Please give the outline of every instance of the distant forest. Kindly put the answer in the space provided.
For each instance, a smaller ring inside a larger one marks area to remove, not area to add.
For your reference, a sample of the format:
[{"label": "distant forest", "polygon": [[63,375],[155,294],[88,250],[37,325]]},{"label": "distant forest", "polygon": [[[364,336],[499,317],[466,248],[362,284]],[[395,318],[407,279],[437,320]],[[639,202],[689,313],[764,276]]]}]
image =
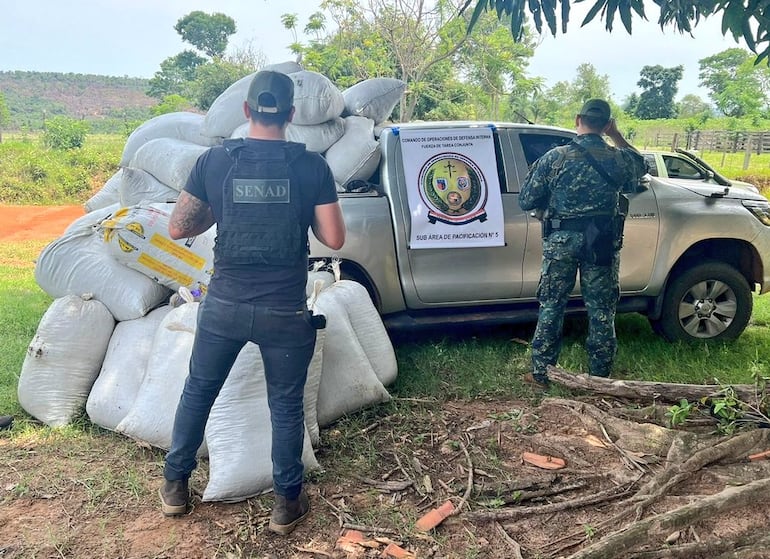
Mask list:
[{"label": "distant forest", "polygon": [[91,133],[127,133],[134,129],[137,124],[151,118],[150,107],[157,105],[157,100],[146,95],[148,79],[69,73],[11,71],[0,71],[0,91],[3,95],[11,118],[5,129],[9,131],[42,131],[45,119],[58,115],[89,121]]}]

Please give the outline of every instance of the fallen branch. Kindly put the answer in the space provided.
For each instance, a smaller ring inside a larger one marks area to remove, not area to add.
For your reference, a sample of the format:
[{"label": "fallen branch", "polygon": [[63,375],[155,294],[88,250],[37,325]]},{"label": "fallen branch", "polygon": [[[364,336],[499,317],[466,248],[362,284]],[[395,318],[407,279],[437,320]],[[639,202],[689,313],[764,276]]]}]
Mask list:
[{"label": "fallen branch", "polygon": [[631,549],[646,544],[651,536],[657,537],[691,525],[704,517],[714,517],[740,507],[764,504],[770,497],[770,477],[739,487],[729,487],[719,493],[705,497],[693,503],[634,523],[624,529],[610,535],[570,556],[569,559],[611,559],[628,556]]},{"label": "fallen branch", "polygon": [[[668,402],[677,403],[683,398],[689,401],[697,401],[702,398],[718,396],[725,387],[721,385],[702,385],[613,379],[573,373],[558,367],[548,366],[547,370],[549,380],[573,389],[579,389],[624,398],[650,400],[663,400]],[[729,385],[734,391],[737,397],[744,401],[755,401],[757,394],[757,389],[755,385],[741,384],[739,385]]]},{"label": "fallen branch", "polygon": [[414,484],[413,480],[393,481],[380,481],[353,474],[353,477],[361,482],[371,486],[382,492],[397,492],[402,491]]},{"label": "fallen branch", "polygon": [[588,483],[583,480],[578,480],[574,482],[562,484],[552,487],[530,491],[515,491],[511,494],[507,494],[497,497],[506,505],[519,503],[556,495],[584,488]]},{"label": "fallen branch", "polygon": [[561,511],[575,509],[590,505],[614,500],[623,496],[635,485],[636,481],[630,483],[611,488],[607,490],[577,499],[544,505],[525,507],[518,507],[502,510],[477,511],[465,514],[464,518],[471,521],[501,521],[511,520],[523,516],[535,514],[548,514]]},{"label": "fallen branch", "polygon": [[473,464],[468,451],[465,445],[462,441],[458,441],[466,458],[468,466],[468,476],[466,490],[459,504],[454,509],[450,516],[458,515],[469,499],[473,488]]}]

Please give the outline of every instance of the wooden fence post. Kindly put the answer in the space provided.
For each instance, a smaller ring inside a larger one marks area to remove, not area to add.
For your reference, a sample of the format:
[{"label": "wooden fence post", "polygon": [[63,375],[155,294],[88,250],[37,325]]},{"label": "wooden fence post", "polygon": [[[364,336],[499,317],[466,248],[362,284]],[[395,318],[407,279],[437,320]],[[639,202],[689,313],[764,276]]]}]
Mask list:
[{"label": "wooden fence post", "polygon": [[752,135],[748,133],[745,145],[745,151],[743,165],[743,171],[747,170],[749,166],[752,148]]}]

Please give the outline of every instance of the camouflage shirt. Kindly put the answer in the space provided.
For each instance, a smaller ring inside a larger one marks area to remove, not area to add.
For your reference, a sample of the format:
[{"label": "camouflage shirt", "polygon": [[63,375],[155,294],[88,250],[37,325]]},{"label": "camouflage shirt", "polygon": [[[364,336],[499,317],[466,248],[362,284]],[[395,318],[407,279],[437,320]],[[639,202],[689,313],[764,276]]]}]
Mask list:
[{"label": "camouflage shirt", "polygon": [[618,194],[626,186],[637,182],[646,171],[643,157],[633,149],[611,147],[597,134],[584,134],[577,137],[574,141],[587,150],[617,184],[610,184],[590,163],[580,149],[572,145],[561,146],[550,150],[533,164],[522,186],[519,198],[519,204],[522,210],[548,210],[551,217],[570,217],[607,214],[614,215],[617,210]]}]

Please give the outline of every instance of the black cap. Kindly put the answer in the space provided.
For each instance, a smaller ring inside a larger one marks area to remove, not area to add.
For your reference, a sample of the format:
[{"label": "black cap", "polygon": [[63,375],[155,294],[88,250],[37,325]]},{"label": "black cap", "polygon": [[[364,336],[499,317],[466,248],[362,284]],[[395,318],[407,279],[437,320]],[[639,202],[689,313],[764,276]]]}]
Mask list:
[{"label": "black cap", "polygon": [[591,99],[586,101],[578,114],[581,116],[587,116],[596,118],[602,120],[608,121],[611,116],[611,110],[609,105],[605,100],[599,99]]},{"label": "black cap", "polygon": [[274,113],[286,113],[293,107],[294,83],[288,75],[278,72],[265,70],[257,72],[250,85],[247,97],[247,103],[253,112]]}]

